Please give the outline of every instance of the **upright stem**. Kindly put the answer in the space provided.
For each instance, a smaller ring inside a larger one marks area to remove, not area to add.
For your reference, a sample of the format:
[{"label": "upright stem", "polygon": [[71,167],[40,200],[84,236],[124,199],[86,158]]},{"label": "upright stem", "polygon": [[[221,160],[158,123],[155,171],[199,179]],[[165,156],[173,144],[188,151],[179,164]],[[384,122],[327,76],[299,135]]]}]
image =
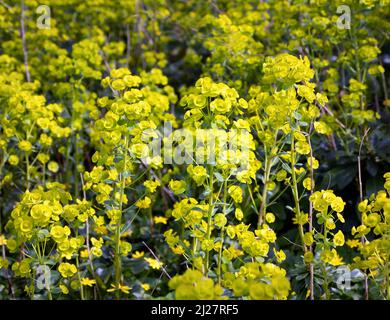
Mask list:
[{"label": "upright stem", "polygon": [[264,172],[265,170],[264,177],[264,185],[262,195],[261,204],[259,212],[258,223],[258,228],[260,228],[264,220],[264,218],[266,214],[267,204],[267,197],[268,189],[267,191],[269,176],[270,176],[271,164],[272,159],[268,157],[266,152],[265,159],[265,167]]},{"label": "upright stem", "polygon": [[74,186],[75,184],[74,190],[75,198],[79,198],[79,180],[78,169],[77,167],[79,163],[79,152],[77,144],[77,138],[75,134],[73,138],[74,138],[75,154],[75,161],[74,174]]},{"label": "upright stem", "polygon": [[[295,211],[296,215],[300,215],[300,208],[298,191],[297,180],[295,170],[296,161],[295,156],[296,158],[295,151],[295,141],[294,134],[292,131],[291,136],[291,163],[292,185],[292,190],[295,206]],[[306,254],[307,249],[304,242],[304,234],[303,227],[300,223],[298,228],[300,236],[304,251]]]},{"label": "upright stem", "polygon": [[[313,152],[311,143],[310,134],[308,137],[308,141],[310,148],[310,177],[311,181],[310,196],[313,194],[314,184],[314,180],[313,159]],[[310,300],[314,300],[314,266],[312,261],[309,266],[310,278]],[[313,205],[312,201],[309,201],[309,232],[311,233],[313,230]],[[313,252],[313,247],[311,244],[309,247],[310,252]],[[311,128],[312,130],[312,125]]]},{"label": "upright stem", "polygon": [[[15,299],[15,293],[13,285],[11,276],[9,271],[8,268],[3,268],[3,270],[6,280],[7,278],[10,293],[12,298]],[[2,244],[2,256],[4,260],[5,262],[6,260],[6,255],[5,246],[6,245]]]},{"label": "upright stem", "polygon": [[48,291],[48,298],[49,300],[53,300],[52,294],[49,286]]},{"label": "upright stem", "polygon": [[[361,162],[361,153],[365,137],[366,137],[370,129],[368,127],[364,133],[363,137],[362,137],[359,149],[358,158],[358,168],[359,188],[359,194],[360,202],[364,201],[363,200],[363,188],[362,181]],[[368,281],[367,270],[365,270],[364,275],[365,296],[365,300],[369,300],[369,290]],[[361,242],[364,246],[365,241],[364,237],[365,236],[361,237]]]},{"label": "upright stem", "polygon": [[[90,245],[90,232],[89,217],[87,217],[86,224],[86,243],[88,255],[88,260],[93,277],[95,280],[96,282],[96,275],[94,269],[92,258],[92,255]],[[82,186],[83,195],[83,199],[86,200],[86,193],[84,187],[84,182],[82,173],[80,173],[80,179]],[[94,288],[94,292],[95,300],[97,297],[95,296],[99,295],[98,288],[98,286],[95,286]]]},{"label": "upright stem", "polygon": [[387,85],[385,75],[384,73],[381,73],[381,78],[384,92],[384,96],[385,100],[388,100],[388,96]]},{"label": "upright stem", "polygon": [[[321,266],[323,274],[324,280],[324,286],[325,296],[327,300],[330,300],[331,297],[329,289],[329,283],[327,271],[326,266],[326,264],[321,262]],[[324,238],[326,242],[327,240],[327,229],[328,228],[324,227]]]},{"label": "upright stem", "polygon": [[[47,282],[46,275],[46,271],[45,254],[45,244],[42,249],[39,242],[38,242],[35,248],[34,244],[33,246],[34,250],[37,257],[38,262],[40,266],[44,265],[45,269],[44,271],[45,273],[44,275],[45,279],[45,284],[48,295],[48,300],[53,300],[52,294],[51,291],[51,284],[50,275],[48,280]],[[34,269],[33,276],[33,286],[32,299],[34,299],[35,284],[36,270],[37,269]]]},{"label": "upright stem", "polygon": [[321,263],[321,267],[323,272],[324,280],[324,284],[325,298],[328,300],[330,300],[331,296],[330,297],[329,285],[327,273],[326,267],[325,265]]},{"label": "upright stem", "polygon": [[33,300],[34,300],[35,290],[35,285],[36,273],[37,273],[35,268],[33,269],[32,278],[32,288],[30,294],[29,292],[30,296],[30,299]]},{"label": "upright stem", "polygon": [[121,225],[123,206],[123,200],[125,185],[125,181],[126,177],[124,175],[126,168],[127,159],[128,145],[128,139],[126,135],[125,139],[124,162],[124,166],[123,171],[120,175],[120,181],[121,185],[120,190],[120,201],[119,205],[120,215],[117,223],[115,241],[115,279],[116,295],[119,300],[120,294],[119,287],[121,280],[121,262],[120,247]]},{"label": "upright stem", "polygon": [[148,209],[148,213],[150,222],[149,230],[150,232],[150,236],[153,237],[154,227],[153,214],[152,210],[152,206],[151,205]]},{"label": "upright stem", "polygon": [[[207,230],[206,239],[210,241],[211,233],[211,227],[213,208],[213,169],[212,165],[210,170],[209,185],[209,193],[210,191],[209,200],[208,219]],[[209,251],[207,251],[206,254],[204,266],[204,273],[206,274],[208,273],[209,265]]]},{"label": "upright stem", "polygon": [[25,25],[24,21],[25,17],[25,9],[24,0],[22,0],[21,3],[21,7],[20,26],[21,24],[20,30],[20,34],[22,41],[23,52],[24,58],[25,71],[27,82],[31,82],[31,78],[29,70],[28,57],[28,51],[26,42],[25,29]]},{"label": "upright stem", "polygon": [[85,300],[83,286],[81,283],[81,278],[79,270],[79,261],[78,257],[76,257],[76,261],[77,273],[78,280],[80,284],[80,290],[81,300]]},{"label": "upright stem", "polygon": [[390,280],[390,276],[389,261],[387,261],[385,265],[385,284],[384,289],[385,287],[384,295],[387,300],[390,300],[390,286],[389,282]]},{"label": "upright stem", "polygon": [[126,66],[128,69],[129,65],[131,56],[131,43],[130,28],[129,24],[126,24]]},{"label": "upright stem", "polygon": [[[221,246],[219,250],[218,257],[218,265],[217,269],[218,283],[221,284],[222,270],[222,253],[224,241],[224,232],[225,230],[224,225],[221,229],[220,235],[221,241]],[[224,184],[223,206],[223,214],[226,215],[226,211],[227,191],[227,180],[229,179],[225,179]]]},{"label": "upright stem", "polygon": [[30,188],[30,169],[29,156],[27,152],[26,155],[26,190],[28,191]]}]

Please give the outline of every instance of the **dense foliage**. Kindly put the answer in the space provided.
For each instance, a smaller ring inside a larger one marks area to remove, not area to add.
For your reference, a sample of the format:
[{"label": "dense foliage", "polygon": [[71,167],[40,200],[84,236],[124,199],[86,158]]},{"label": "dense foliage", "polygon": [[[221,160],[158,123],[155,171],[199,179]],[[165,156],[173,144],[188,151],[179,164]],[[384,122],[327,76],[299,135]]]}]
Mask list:
[{"label": "dense foliage", "polygon": [[390,66],[390,0],[273,0],[259,1],[237,0],[82,0],[5,0],[0,4],[0,299],[390,299],[390,100],[388,95]]}]

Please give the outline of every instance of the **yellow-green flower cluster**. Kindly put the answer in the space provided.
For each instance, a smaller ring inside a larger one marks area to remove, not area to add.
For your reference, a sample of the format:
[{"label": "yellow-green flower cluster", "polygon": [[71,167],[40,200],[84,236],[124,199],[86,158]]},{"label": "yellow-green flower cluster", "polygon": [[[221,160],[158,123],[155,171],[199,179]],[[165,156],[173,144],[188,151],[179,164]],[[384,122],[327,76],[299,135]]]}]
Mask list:
[{"label": "yellow-green flower cluster", "polygon": [[179,300],[201,300],[205,299],[210,300],[214,300],[227,299],[223,295],[223,289],[218,284],[214,284],[213,280],[204,276],[200,271],[194,270],[188,270],[182,275],[178,275],[173,278],[169,282],[169,287],[175,291],[175,298]]},{"label": "yellow-green flower cluster", "polygon": [[249,262],[240,267],[239,271],[235,273],[226,273],[223,281],[226,286],[231,289],[234,295],[238,297],[247,297],[254,300],[285,300],[289,295],[291,288],[290,282],[286,276],[286,271],[271,263]]},{"label": "yellow-green flower cluster", "polygon": [[[390,227],[390,172],[384,175],[385,180],[384,189],[379,191],[371,196],[369,200],[367,199],[359,203],[358,210],[362,216],[362,224],[356,227],[352,227],[351,233],[354,239],[348,240],[347,243],[351,248],[357,248],[359,253],[354,259],[352,266],[362,270],[369,269],[369,276],[375,279],[389,279]],[[384,297],[389,296],[388,285],[388,280],[380,286]]]}]

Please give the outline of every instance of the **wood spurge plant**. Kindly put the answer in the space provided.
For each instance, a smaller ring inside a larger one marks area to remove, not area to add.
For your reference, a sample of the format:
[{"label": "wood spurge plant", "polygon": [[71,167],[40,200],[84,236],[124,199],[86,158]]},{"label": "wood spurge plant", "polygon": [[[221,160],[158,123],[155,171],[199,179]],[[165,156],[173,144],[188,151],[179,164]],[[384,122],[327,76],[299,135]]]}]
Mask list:
[{"label": "wood spurge plant", "polygon": [[[390,100],[389,96],[390,40],[390,0],[343,1],[231,0],[198,1],[148,0],[112,1],[47,0],[44,4],[34,0],[6,0],[0,4],[0,299],[91,299],[292,300],[305,299],[390,299]],[[350,8],[341,15],[340,6]]]}]

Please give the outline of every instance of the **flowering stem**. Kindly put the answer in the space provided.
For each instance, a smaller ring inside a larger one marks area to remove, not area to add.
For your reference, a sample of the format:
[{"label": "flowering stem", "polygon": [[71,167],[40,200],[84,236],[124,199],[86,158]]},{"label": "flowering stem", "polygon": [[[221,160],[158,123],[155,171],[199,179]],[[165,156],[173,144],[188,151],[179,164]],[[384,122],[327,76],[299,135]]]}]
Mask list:
[{"label": "flowering stem", "polygon": [[[292,190],[295,206],[295,212],[298,217],[300,214],[300,208],[298,192],[297,180],[296,176],[295,167],[296,162],[295,155],[295,145],[294,134],[292,131],[291,136],[291,164],[292,186]],[[298,227],[299,233],[304,251],[306,253],[307,249],[304,242],[304,238],[303,225],[299,223]]]},{"label": "flowering stem", "polygon": [[154,223],[153,218],[152,207],[151,205],[148,209],[148,213],[150,221],[150,234],[151,238],[153,236],[154,228]]},{"label": "flowering stem", "polygon": [[323,272],[324,282],[325,299],[330,300],[331,296],[330,295],[329,287],[328,278],[326,267],[323,263],[321,263],[321,267]]},{"label": "flowering stem", "polygon": [[[90,232],[89,217],[87,217],[86,222],[86,226],[85,230],[86,234],[86,243],[88,255],[88,261],[90,266],[91,272],[95,280],[96,281],[97,281],[93,263],[91,250],[90,245]],[[83,176],[81,172],[80,174],[80,178],[82,189],[83,194],[83,198],[86,202],[86,192],[84,186],[85,186]],[[99,293],[98,286],[95,286],[94,291],[94,295],[96,300],[96,296],[100,294]]]},{"label": "flowering stem", "polygon": [[388,100],[388,94],[386,81],[385,74],[383,73],[381,73],[381,78],[383,87],[384,95],[385,100]]},{"label": "flowering stem", "polygon": [[[224,241],[224,232],[225,230],[224,225],[221,229],[220,236],[221,240],[221,244],[218,255],[218,268],[217,272],[218,278],[218,283],[221,284],[222,268],[222,253]],[[226,215],[226,211],[227,191],[227,180],[229,179],[225,179],[224,181],[224,185],[223,204],[223,214]]]},{"label": "flowering stem", "polygon": [[[8,268],[3,268],[4,275],[8,282],[9,289],[11,293],[12,298],[15,299],[15,294],[13,284],[11,278],[11,276],[9,272]],[[6,260],[6,255],[5,246],[4,242],[3,242],[1,246],[2,248],[2,256],[4,260],[5,262]],[[0,219],[2,213],[0,211]],[[0,225],[0,233],[1,231],[1,223]],[[4,240],[4,238],[2,239]]]},{"label": "flowering stem", "polygon": [[[363,186],[362,181],[361,162],[361,153],[364,141],[370,129],[368,127],[364,133],[363,137],[361,139],[358,156],[358,169],[359,189],[359,194],[360,202],[364,201],[363,200]],[[369,290],[368,281],[367,270],[365,270],[364,273],[364,278],[365,296],[365,300],[369,300]],[[361,237],[361,242],[364,246],[365,241],[364,237]]]},{"label": "flowering stem", "polygon": [[20,26],[20,34],[22,42],[24,61],[26,78],[27,82],[31,82],[31,76],[29,70],[28,55],[28,51],[26,41],[25,21],[25,5],[23,0],[21,2],[21,7]]},{"label": "flowering stem", "polygon": [[[211,227],[213,208],[213,168],[212,165],[210,170],[209,187],[209,193],[210,191],[209,199],[208,218],[206,239],[210,241],[211,233]],[[211,252],[207,250],[205,260],[204,269],[205,274],[207,275],[209,267],[209,252]]]},{"label": "flowering stem", "polygon": [[266,214],[267,204],[267,191],[268,193],[267,186],[268,182],[271,168],[271,163],[272,159],[268,158],[267,153],[265,156],[265,165],[264,184],[263,191],[262,195],[261,204],[259,212],[258,224],[258,228],[260,228],[263,222],[264,218]]},{"label": "flowering stem", "polygon": [[119,287],[121,279],[121,266],[120,243],[121,225],[123,206],[123,200],[125,184],[125,178],[124,173],[126,170],[127,159],[128,145],[128,139],[125,135],[125,140],[124,145],[125,143],[124,158],[124,166],[123,171],[120,176],[120,199],[119,208],[120,212],[119,217],[117,222],[115,242],[115,286],[117,289],[116,294],[118,300],[120,295]]},{"label": "flowering stem", "polygon": [[81,283],[81,278],[79,270],[79,260],[77,255],[76,260],[77,274],[78,280],[80,284],[80,290],[81,300],[85,300],[84,295],[83,285]]},{"label": "flowering stem", "polygon": [[36,272],[36,268],[33,269],[32,278],[32,287],[30,293],[29,291],[30,299],[33,300],[34,300],[35,290],[35,284]]},{"label": "flowering stem", "polygon": [[195,257],[198,245],[198,241],[196,237],[193,237],[192,253],[193,257]]},{"label": "flowering stem", "polygon": [[[324,279],[324,286],[325,296],[327,300],[330,300],[331,297],[329,289],[329,284],[327,271],[325,262],[321,263],[321,265],[322,270]],[[325,241],[325,245],[327,242],[327,236],[328,230],[325,224],[324,226],[324,234],[323,234]],[[328,249],[328,245],[326,245],[326,249]]]},{"label": "flowering stem", "polygon": [[30,188],[30,168],[29,157],[27,153],[26,154],[26,190],[28,191]]},{"label": "flowering stem", "polygon": [[[313,151],[310,137],[310,133],[308,136],[308,141],[310,148],[310,162],[309,160],[310,166],[310,196],[312,196],[314,188],[314,180],[313,159]],[[310,262],[309,268],[310,276],[310,300],[314,300],[314,267],[313,262]],[[313,203],[310,199],[309,204],[309,232],[311,233],[313,230]],[[310,245],[309,248],[310,252],[313,252],[313,245]],[[311,124],[311,131],[313,128],[313,124]]]},{"label": "flowering stem", "polygon": [[225,227],[222,227],[221,229],[220,236],[221,240],[221,244],[218,255],[218,269],[217,273],[218,277],[218,284],[221,285],[222,271],[222,253],[224,242],[224,235]]},{"label": "flowering stem", "polygon": [[385,293],[385,298],[388,300],[390,300],[390,283],[389,285],[390,277],[389,262],[388,260],[385,264],[385,273],[384,271],[385,279],[385,287],[384,285],[385,290],[384,295]]},{"label": "flowering stem", "polygon": [[[40,266],[42,266],[42,265],[46,267],[45,260],[45,246],[41,249],[39,241],[36,246],[36,248],[33,244],[32,246],[37,257],[37,260]],[[45,280],[45,284],[48,295],[48,299],[51,300],[53,300],[51,290],[51,282],[50,277],[48,283],[46,282],[46,278]],[[36,269],[34,269],[33,278],[33,286],[32,299],[34,299],[35,281],[36,273]],[[46,268],[44,272],[46,273]]]}]

